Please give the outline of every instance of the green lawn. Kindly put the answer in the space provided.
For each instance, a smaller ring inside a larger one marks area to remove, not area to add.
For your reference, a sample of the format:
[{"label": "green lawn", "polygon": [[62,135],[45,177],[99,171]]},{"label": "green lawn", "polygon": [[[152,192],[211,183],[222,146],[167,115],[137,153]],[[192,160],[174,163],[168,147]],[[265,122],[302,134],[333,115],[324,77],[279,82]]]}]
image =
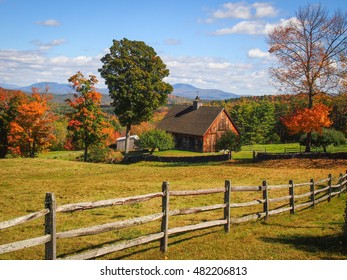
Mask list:
[{"label": "green lawn", "polygon": [[68,160],[74,160],[79,157],[83,155],[83,152],[81,151],[51,151],[51,152],[39,154],[38,157],[38,158],[45,159],[51,159]]},{"label": "green lawn", "polygon": [[[299,145],[299,143],[288,143],[284,144],[259,144],[242,146],[241,152],[233,153],[233,158],[236,159],[251,159],[253,156],[253,151],[257,152],[276,153],[281,153],[300,152],[304,152],[305,148],[305,147]],[[332,153],[337,152],[347,152],[347,145],[342,145],[344,146],[333,147],[335,146],[329,146],[326,151]],[[323,152],[323,148],[312,148],[312,152]]]},{"label": "green lawn", "polygon": [[[272,161],[260,163],[248,163],[236,161],[194,165],[145,162],[127,165],[95,164],[64,160],[64,153],[49,153],[34,159],[10,159],[0,160],[0,222],[38,211],[44,208],[45,192],[55,192],[58,205],[81,202],[94,201],[152,193],[160,191],[162,182],[169,181],[171,190],[181,190],[219,188],[224,186],[224,180],[231,179],[233,185],[259,185],[265,179],[270,184],[286,184],[291,178],[295,182],[307,182],[310,178],[321,179],[332,173],[336,181],[339,172],[346,172],[347,160],[294,160]],[[342,246],[343,213],[347,198],[346,193],[339,198],[333,198],[332,202],[318,204],[315,209],[301,211],[294,215],[284,214],[271,217],[267,224],[260,221],[234,226],[229,234],[225,234],[221,227],[181,234],[169,238],[169,252],[164,256],[159,250],[159,241],[107,255],[103,258],[110,259],[216,259],[347,259],[346,246]],[[64,214],[58,213],[58,231],[62,231],[128,219],[160,212],[162,201],[158,198],[147,202]],[[58,257],[78,251],[82,251],[156,232],[160,229],[160,221],[148,224],[92,236],[59,240],[57,249]],[[3,244],[43,235],[43,218],[16,227],[0,231],[0,244]],[[172,198],[171,209],[180,209],[222,203],[223,199],[222,194],[208,196]],[[170,221],[170,228],[223,217],[222,211],[213,211],[195,215],[173,217]],[[43,259],[43,245],[11,253],[0,255],[0,259]],[[253,193],[248,192],[243,199],[256,199]],[[236,201],[242,198],[233,196],[231,200]],[[235,208],[231,215],[239,215]]]},{"label": "green lawn", "polygon": [[[287,143],[285,144],[264,144],[248,145],[242,146],[241,151],[237,153],[233,152],[233,159],[252,159],[253,155],[253,151],[258,152],[278,153],[291,152],[304,152],[304,147],[300,147],[299,143]],[[38,157],[44,159],[54,159],[69,160],[73,160],[82,155],[84,153],[81,151],[52,151],[52,152],[40,154]],[[155,151],[154,155],[160,156],[164,156],[181,157],[216,155],[221,153],[210,152],[212,153],[204,153],[172,149],[172,150],[159,151]],[[347,145],[337,147],[329,146],[327,150],[329,152],[347,152]],[[321,152],[324,150],[320,149],[313,148],[312,151],[315,152]],[[140,152],[133,152],[133,154],[137,154]]]}]

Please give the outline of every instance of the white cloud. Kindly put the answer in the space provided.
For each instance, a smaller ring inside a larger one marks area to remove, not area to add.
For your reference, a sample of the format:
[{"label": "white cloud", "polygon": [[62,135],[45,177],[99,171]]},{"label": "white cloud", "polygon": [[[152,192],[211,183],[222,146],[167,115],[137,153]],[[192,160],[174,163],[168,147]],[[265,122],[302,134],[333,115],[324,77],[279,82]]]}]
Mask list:
[{"label": "white cloud", "polygon": [[255,8],[255,17],[259,18],[263,18],[276,17],[278,14],[278,10],[275,9],[271,4],[267,3],[261,3],[257,2],[251,5],[253,6],[251,7]]},{"label": "white cloud", "polygon": [[98,70],[101,66],[100,56],[90,57],[85,56],[71,57],[62,56],[48,57],[44,53],[37,50],[33,51],[3,50],[0,49],[0,79],[11,83],[21,86],[26,86],[36,82],[41,82],[48,81],[62,83],[68,83],[68,78],[79,70],[86,75],[92,73],[97,76],[101,84],[103,83],[102,79],[98,77]]},{"label": "white cloud", "polygon": [[225,59],[209,57],[190,57],[184,56],[180,57],[165,56],[161,57],[166,64],[170,71],[170,76],[165,80],[170,83],[188,83],[201,88],[211,88],[218,89],[238,94],[253,95],[260,95],[274,93],[274,89],[268,84],[267,66],[262,63],[257,64],[241,63],[233,63]]},{"label": "white cloud", "polygon": [[249,34],[253,35],[258,34],[266,34],[266,24],[265,22],[257,21],[242,21],[229,28],[226,28],[220,29],[214,32],[213,35],[218,35],[216,36],[231,34]]},{"label": "white cloud", "polygon": [[212,14],[212,18],[216,19],[233,18],[243,19],[247,19],[251,18],[251,6],[243,2],[238,2],[240,3],[225,3],[222,8],[217,10]]},{"label": "white cloud", "polygon": [[[267,65],[262,62],[258,64],[242,63],[234,63],[226,59],[213,57],[171,56],[161,56],[170,71],[170,76],[165,79],[171,83],[189,83],[197,87],[218,89],[239,94],[257,95],[273,93],[275,91],[268,85],[267,72]],[[98,87],[105,87],[104,81],[99,75],[98,70],[102,65],[100,58],[101,54],[97,56],[79,56],[75,57],[59,56],[48,57],[44,52],[36,51],[0,50],[0,82],[4,82],[21,86],[26,86],[38,82],[49,82],[68,83],[67,79],[78,71],[80,71],[86,75],[91,74],[96,75],[99,81]]]},{"label": "white cloud", "polygon": [[62,25],[61,24],[60,22],[54,19],[49,19],[44,21],[40,21],[34,22],[38,25],[46,26],[50,27],[54,27]]},{"label": "white cloud", "polygon": [[278,10],[273,7],[270,3],[262,2],[256,2],[251,4],[244,2],[229,2],[224,4],[223,4],[221,8],[216,10],[212,13],[211,17],[208,18],[206,22],[210,23],[217,19],[224,19],[228,18],[233,19],[247,19],[276,17],[278,14]]},{"label": "white cloud", "polygon": [[270,56],[269,52],[264,52],[257,48],[253,49],[250,49],[248,52],[248,57],[251,58],[269,58]]},{"label": "white cloud", "polygon": [[181,44],[181,41],[177,39],[171,38],[166,39],[164,42],[167,46],[168,45],[172,46],[179,45]]},{"label": "white cloud", "polygon": [[231,27],[219,29],[212,33],[212,35],[221,36],[231,34],[239,34],[262,35],[266,35],[273,31],[276,27],[281,26],[286,26],[288,25],[290,21],[295,21],[295,18],[291,18],[289,19],[281,19],[277,22],[273,23],[269,23],[264,21],[259,20],[249,21],[242,21],[238,23]]},{"label": "white cloud", "polygon": [[67,42],[66,41],[65,39],[56,39],[52,41],[47,43],[44,43],[39,40],[35,40],[31,41],[31,43],[37,46],[40,51],[45,51],[49,50],[53,47],[61,45]]}]

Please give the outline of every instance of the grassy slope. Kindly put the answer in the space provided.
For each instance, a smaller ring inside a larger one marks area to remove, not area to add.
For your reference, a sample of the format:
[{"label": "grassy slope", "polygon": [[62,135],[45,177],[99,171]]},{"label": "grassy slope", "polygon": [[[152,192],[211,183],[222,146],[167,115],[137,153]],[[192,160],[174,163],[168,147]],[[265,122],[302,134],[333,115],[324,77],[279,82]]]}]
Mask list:
[{"label": "grassy slope", "polygon": [[[162,181],[169,181],[172,190],[194,189],[222,187],[225,179],[231,179],[233,185],[259,185],[262,180],[268,180],[269,184],[278,184],[287,183],[290,178],[297,182],[307,182],[311,178],[319,179],[325,178],[329,172],[336,176],[341,172],[346,172],[347,161],[291,160],[253,164],[240,164],[236,162],[195,165],[155,163],[141,163],[130,165],[114,165],[94,164],[66,161],[55,159],[12,159],[0,161],[0,192],[0,221],[6,220],[43,209],[43,202],[46,192],[55,192],[58,205],[62,204],[130,196],[160,191]],[[303,211],[294,216],[287,214],[270,218],[268,223],[257,222],[234,226],[230,234],[225,234],[221,228],[217,228],[189,233],[170,238],[169,250],[167,257],[171,259],[345,259],[347,255],[346,249],[342,249],[339,238],[343,217],[346,195],[333,199],[333,203],[322,203],[316,207],[316,211],[310,210]],[[133,205],[93,210],[71,214],[58,214],[58,231],[93,225],[160,212],[160,199]],[[93,247],[139,236],[146,233],[157,232],[160,227],[157,222],[146,225],[99,235],[58,241],[58,256]],[[43,230],[43,220],[39,220],[0,232],[0,244],[11,242],[41,235]],[[159,251],[157,242],[106,256],[106,258],[149,259],[160,259],[164,257]],[[222,197],[217,196],[203,197],[199,200],[193,197],[172,199],[172,209],[209,204],[221,203]],[[200,214],[173,218],[170,223],[170,227],[212,219],[221,218],[222,212]],[[0,255],[0,259],[31,259],[42,258],[43,247],[39,246],[8,254]]]}]

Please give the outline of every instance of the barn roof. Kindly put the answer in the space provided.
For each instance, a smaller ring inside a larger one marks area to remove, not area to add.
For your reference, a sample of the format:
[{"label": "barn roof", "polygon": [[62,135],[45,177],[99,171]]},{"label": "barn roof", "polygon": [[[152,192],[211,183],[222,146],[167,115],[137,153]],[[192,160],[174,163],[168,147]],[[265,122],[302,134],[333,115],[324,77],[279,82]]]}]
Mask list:
[{"label": "barn roof", "polygon": [[217,117],[224,109],[221,107],[215,107],[201,106],[196,109],[191,105],[174,105],[169,111],[162,121],[159,123],[158,128],[168,131],[168,132],[184,134],[199,136],[204,136],[204,135]]}]

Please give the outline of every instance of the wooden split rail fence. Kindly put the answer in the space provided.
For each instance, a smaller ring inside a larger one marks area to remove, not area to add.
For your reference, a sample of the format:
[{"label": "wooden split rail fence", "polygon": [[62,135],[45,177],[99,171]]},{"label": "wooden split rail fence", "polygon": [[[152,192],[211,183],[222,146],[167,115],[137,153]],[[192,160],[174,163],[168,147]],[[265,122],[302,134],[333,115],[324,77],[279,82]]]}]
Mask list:
[{"label": "wooden split rail fence", "polygon": [[[45,209],[31,214],[0,223],[0,231],[44,216],[45,220],[45,235],[43,236],[7,244],[0,245],[0,254],[7,253],[38,245],[45,244],[45,259],[57,259],[56,245],[57,240],[102,233],[144,224],[161,219],[161,228],[159,232],[96,249],[81,253],[68,256],[60,259],[91,259],[128,248],[155,241],[160,241],[160,250],[166,253],[168,246],[168,239],[170,235],[203,229],[218,226],[223,226],[226,233],[230,231],[230,225],[264,218],[266,220],[272,215],[288,211],[293,215],[299,208],[313,207],[317,204],[326,200],[330,201],[333,196],[338,195],[347,190],[347,171],[345,175],[340,174],[337,183],[333,185],[333,177],[329,174],[328,178],[316,182],[312,179],[306,183],[295,183],[291,180],[286,185],[270,185],[264,180],[261,186],[231,186],[231,182],[227,180],[223,188],[182,191],[170,191],[168,182],[163,183],[161,192],[131,197],[56,206],[56,201],[53,193],[47,193],[45,200]],[[71,212],[90,209],[136,203],[147,201],[158,197],[162,199],[162,211],[158,213],[126,220],[103,224],[86,228],[82,228],[61,232],[56,232],[56,213]],[[223,193],[223,203],[206,206],[174,210],[170,210],[170,198],[177,196],[193,196],[214,194]],[[169,216],[184,215],[214,210],[223,209],[223,217],[219,219],[181,227],[169,228]],[[245,202],[231,203],[231,193],[237,192],[261,192],[261,198]],[[258,206],[262,206],[262,211],[237,217],[231,217],[231,209],[236,208]],[[279,194],[287,190],[287,194],[280,197],[270,197],[269,193],[274,190],[282,190]],[[305,188],[309,191],[298,192],[298,188]],[[284,205],[277,205],[284,201]]]}]

